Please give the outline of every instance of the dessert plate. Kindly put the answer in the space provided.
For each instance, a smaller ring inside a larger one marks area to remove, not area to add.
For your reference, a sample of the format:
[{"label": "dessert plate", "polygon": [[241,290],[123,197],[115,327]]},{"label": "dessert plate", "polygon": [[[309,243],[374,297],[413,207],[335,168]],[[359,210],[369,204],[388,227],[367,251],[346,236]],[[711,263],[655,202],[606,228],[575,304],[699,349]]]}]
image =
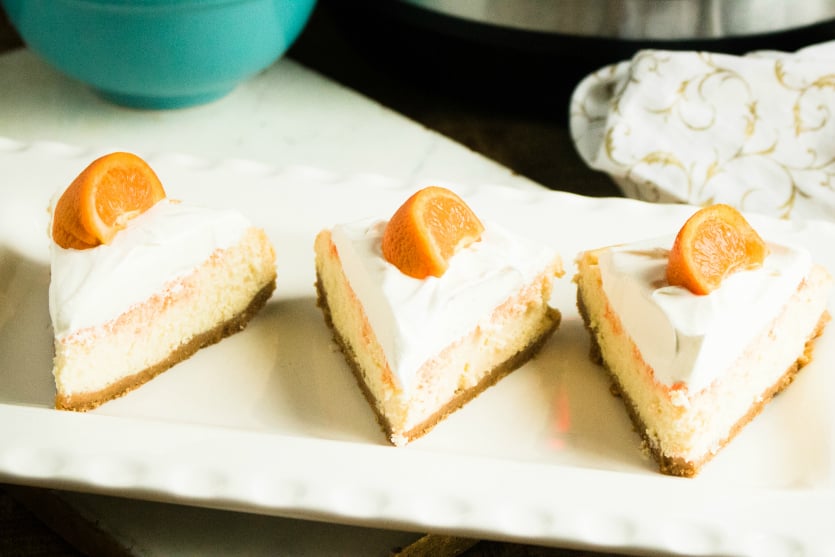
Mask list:
[{"label": "dessert plate", "polygon": [[[83,415],[53,410],[52,353],[47,291],[49,281],[47,209],[53,196],[99,153],[54,143],[26,144],[0,138],[0,456],[0,481],[331,522],[642,554],[737,555],[835,554],[835,476],[835,379],[835,335],[831,326],[817,342],[815,357],[789,390],[779,396],[696,479],[665,478],[645,456],[620,402],[610,394],[603,372],[588,360],[589,342],[575,307],[572,260],[579,250],[671,232],[694,208],[475,184],[444,184],[461,194],[481,217],[550,243],[562,253],[568,272],[557,284],[552,303],[563,313],[563,324],[537,357],[438,426],[430,435],[402,449],[388,446],[328,331],[314,298],[313,238],[320,229],[341,221],[390,214],[419,185],[377,175],[340,176],[314,167],[275,168],[244,160],[208,160],[168,153],[142,153],[158,172],[170,196],[216,207],[236,207],[269,232],[278,255],[278,288],[272,299],[245,331],[203,351],[129,395]],[[835,225],[825,222],[794,223],[750,216],[765,238],[805,245],[829,271],[835,270]]]}]

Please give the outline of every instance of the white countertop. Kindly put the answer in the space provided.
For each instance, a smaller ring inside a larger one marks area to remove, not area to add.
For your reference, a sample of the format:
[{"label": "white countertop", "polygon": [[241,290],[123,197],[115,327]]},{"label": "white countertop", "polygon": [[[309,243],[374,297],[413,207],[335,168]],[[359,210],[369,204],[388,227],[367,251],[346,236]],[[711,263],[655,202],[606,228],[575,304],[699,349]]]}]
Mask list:
[{"label": "white countertop", "polygon": [[178,152],[211,158],[239,158],[255,160],[279,167],[289,165],[307,165],[339,173],[375,173],[423,182],[441,179],[467,184],[483,182],[533,188],[532,182],[440,135],[286,58],[214,103],[192,108],[167,111],[143,111],[107,104],[82,85],[58,74],[25,49],[0,55],[0,135],[27,141],[49,140],[90,147],[128,149],[147,154],[155,152]]}]

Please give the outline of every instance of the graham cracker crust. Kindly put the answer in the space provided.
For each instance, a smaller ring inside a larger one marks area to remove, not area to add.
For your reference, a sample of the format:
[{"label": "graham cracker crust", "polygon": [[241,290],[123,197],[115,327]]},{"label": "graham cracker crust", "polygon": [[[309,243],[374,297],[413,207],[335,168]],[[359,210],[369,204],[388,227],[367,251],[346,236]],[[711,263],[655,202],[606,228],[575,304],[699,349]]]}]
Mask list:
[{"label": "graham cracker crust", "polygon": [[754,419],[773,398],[791,384],[800,370],[812,360],[811,356],[814,343],[831,317],[828,312],[824,312],[815,329],[807,340],[803,352],[798,358],[774,384],[762,394],[759,400],[750,407],[748,412],[735,423],[726,438],[720,442],[716,451],[707,453],[697,461],[689,461],[679,457],[672,457],[663,453],[651,440],[647,434],[647,426],[640,417],[633,401],[625,392],[617,377],[613,374],[604,360],[595,332],[590,325],[590,321],[581,290],[577,288],[577,306],[590,338],[590,360],[604,368],[611,382],[611,391],[613,395],[623,399],[625,407],[634,427],[642,438],[642,446],[657,463],[662,474],[688,478],[695,477],[703,466],[713,458],[723,448],[749,423]]},{"label": "graham cracker crust", "polygon": [[[549,307],[548,316],[550,322],[549,327],[537,338],[510,358],[497,366],[482,378],[476,385],[460,392],[431,416],[401,436],[405,438],[407,443],[422,437],[434,428],[437,424],[513,371],[532,359],[541,348],[550,335],[558,328],[561,320],[560,311]],[[377,406],[376,400],[363,379],[362,372],[353,349],[334,326],[330,309],[320,276],[317,270],[316,288],[317,294],[317,305],[322,311],[326,323],[331,330],[334,340],[344,355],[357,383],[367,402],[374,412],[377,421],[387,438],[393,445],[397,445],[393,440],[395,433],[390,422]]]},{"label": "graham cracker crust", "polygon": [[99,391],[68,396],[56,395],[55,402],[55,409],[84,412],[93,409],[110,400],[121,397],[146,383],[158,375],[190,357],[202,348],[212,345],[227,337],[244,330],[248,323],[264,306],[271,296],[276,286],[275,275],[253,298],[249,305],[240,313],[227,321],[220,324],[214,328],[194,336],[190,341],[182,345],[165,359],[154,365],[128,377],[122,379]]}]

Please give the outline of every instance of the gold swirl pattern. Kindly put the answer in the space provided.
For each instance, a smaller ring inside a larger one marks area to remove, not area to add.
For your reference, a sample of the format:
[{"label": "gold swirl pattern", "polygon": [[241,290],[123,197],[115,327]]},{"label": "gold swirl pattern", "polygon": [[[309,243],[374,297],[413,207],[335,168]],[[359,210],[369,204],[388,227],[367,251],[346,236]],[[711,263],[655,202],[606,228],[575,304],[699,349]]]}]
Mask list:
[{"label": "gold swirl pattern", "polygon": [[710,52],[642,50],[630,60],[601,69],[582,80],[573,93],[570,109],[571,135],[579,154],[590,167],[608,173],[628,196],[651,201],[678,202],[702,205],[723,201],[744,210],[788,218],[792,217],[835,219],[835,41],[790,53],[768,51],[739,56]]}]

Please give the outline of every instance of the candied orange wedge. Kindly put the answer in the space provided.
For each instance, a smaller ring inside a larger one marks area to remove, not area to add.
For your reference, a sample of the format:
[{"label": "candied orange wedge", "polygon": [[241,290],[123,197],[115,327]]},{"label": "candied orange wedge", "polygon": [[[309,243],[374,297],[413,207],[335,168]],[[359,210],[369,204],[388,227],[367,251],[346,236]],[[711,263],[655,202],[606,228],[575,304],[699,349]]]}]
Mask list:
[{"label": "candied orange wedge", "polygon": [[139,156],[125,152],[114,152],[96,159],[81,172],[62,194],[54,208],[52,226],[52,236],[54,241],[63,248],[85,249],[110,242],[117,232],[125,227],[130,219],[145,211],[166,196],[163,186],[153,169]]},{"label": "candied orange wedge", "polygon": [[698,295],[708,294],[717,288],[727,276],[738,271],[760,267],[768,253],[768,248],[764,241],[737,209],[725,204],[715,204],[698,210],[685,223],[677,235],[670,253],[666,273],[668,284],[684,287]]},{"label": "candied orange wedge", "polygon": [[484,226],[466,203],[456,194],[448,189],[436,186],[431,186],[420,190],[410,197],[394,214],[385,227],[382,242],[383,257],[407,275],[420,279],[430,276],[441,277],[448,267],[449,260],[456,252],[480,239]]}]

